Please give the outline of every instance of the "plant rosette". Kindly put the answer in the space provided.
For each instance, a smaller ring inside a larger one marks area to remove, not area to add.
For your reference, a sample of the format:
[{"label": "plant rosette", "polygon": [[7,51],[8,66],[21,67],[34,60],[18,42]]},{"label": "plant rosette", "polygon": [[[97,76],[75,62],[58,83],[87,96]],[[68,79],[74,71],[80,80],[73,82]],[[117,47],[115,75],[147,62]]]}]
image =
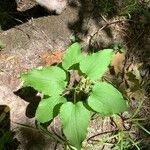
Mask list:
[{"label": "plant rosette", "polygon": [[64,134],[69,144],[79,150],[81,149],[83,140],[86,138],[87,129],[90,121],[91,112],[95,112],[103,116],[110,116],[127,110],[127,105],[121,93],[113,86],[105,81],[102,80],[102,77],[107,70],[112,58],[113,53],[113,49],[105,49],[93,54],[84,56],[81,52],[81,48],[79,43],[74,43],[65,52],[61,63],[56,66],[51,66],[40,69],[35,69],[21,75],[21,79],[24,83],[25,86],[29,86],[33,88],[44,95],[39,104],[36,111],[35,117],[38,123],[45,123],[51,121],[59,114]]}]

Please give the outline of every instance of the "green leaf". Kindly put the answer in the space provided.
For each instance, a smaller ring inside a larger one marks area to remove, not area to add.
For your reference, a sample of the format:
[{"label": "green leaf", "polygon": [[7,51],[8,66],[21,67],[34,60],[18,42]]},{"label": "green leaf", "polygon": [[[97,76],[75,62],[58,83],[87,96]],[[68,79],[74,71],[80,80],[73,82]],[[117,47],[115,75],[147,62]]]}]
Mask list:
[{"label": "green leaf", "polygon": [[6,131],[3,136],[3,139],[4,143],[8,143],[12,142],[12,141],[14,137],[14,132],[10,131]]},{"label": "green leaf", "polygon": [[122,94],[115,88],[110,84],[105,82],[101,82],[96,84],[93,86],[92,92],[89,98],[88,99],[88,103],[91,108],[97,112],[104,116],[106,116],[126,111],[127,109],[126,101],[123,98]]},{"label": "green leaf", "polygon": [[63,57],[62,64],[63,67],[66,71],[68,69],[73,65],[77,63],[79,63],[80,58],[81,54],[81,48],[79,43],[75,43],[71,45],[66,51]]},{"label": "green leaf", "polygon": [[85,139],[88,125],[89,123],[90,117],[90,113],[84,106],[82,102],[77,102],[79,103],[74,104],[70,102],[66,102],[68,103],[63,104],[60,109],[60,117],[63,127],[63,129],[64,133],[71,145],[75,147],[79,150],[80,150],[82,145],[82,141]]},{"label": "green leaf", "polygon": [[7,131],[5,132],[4,132],[0,138],[0,150],[4,150],[5,149],[5,145],[6,145],[11,142],[12,142],[14,137],[14,133],[11,131]]},{"label": "green leaf", "polygon": [[1,139],[0,137],[0,150],[4,150],[4,144],[2,140]]},{"label": "green leaf", "polygon": [[[57,115],[59,111],[59,107],[57,107],[58,105],[63,103],[67,101],[66,100],[65,98],[58,95],[56,96],[54,96],[44,99],[41,100],[36,111],[36,120],[42,123],[43,123],[47,122],[51,120]],[[56,109],[58,110],[55,110]]]},{"label": "green leaf", "polygon": [[88,56],[83,57],[80,63],[80,70],[87,75],[88,78],[92,80],[96,80],[102,77],[105,72],[107,71],[108,67],[108,66],[110,63],[112,57],[113,51],[112,49],[106,49],[102,51],[100,51],[98,52]]},{"label": "green leaf", "polygon": [[64,71],[60,68],[55,66],[51,66],[51,67],[44,68],[39,70],[40,69],[36,69],[29,72],[21,75],[21,79],[23,80],[25,85],[27,86],[31,86],[32,87],[36,90],[50,96],[53,95],[58,95],[62,93],[67,83],[66,84],[65,78],[66,80],[66,75]]}]

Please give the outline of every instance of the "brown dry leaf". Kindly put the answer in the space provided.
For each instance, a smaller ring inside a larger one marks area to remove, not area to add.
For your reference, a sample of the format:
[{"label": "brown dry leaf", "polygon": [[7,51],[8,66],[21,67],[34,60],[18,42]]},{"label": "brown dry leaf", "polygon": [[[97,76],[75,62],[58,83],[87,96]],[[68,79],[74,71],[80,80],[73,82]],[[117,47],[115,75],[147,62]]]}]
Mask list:
[{"label": "brown dry leaf", "polygon": [[145,95],[144,90],[140,89],[134,92],[130,91],[132,92],[127,92],[127,95],[129,99],[136,100],[142,100],[144,96]]},{"label": "brown dry leaf", "polygon": [[5,61],[6,60],[8,56],[5,54],[0,54],[0,61]]},{"label": "brown dry leaf", "polygon": [[136,91],[140,89],[140,84],[142,79],[140,73],[139,69],[142,64],[138,63],[140,64],[131,64],[128,68],[128,70],[125,70],[125,71],[124,80],[125,78],[127,85],[128,83],[128,86],[131,90],[132,92]]},{"label": "brown dry leaf", "polygon": [[64,52],[57,51],[59,52],[54,52],[52,56],[53,60],[54,58],[54,63],[58,63],[57,64],[61,62],[62,61],[63,53]]},{"label": "brown dry leaf", "polygon": [[124,77],[124,81],[120,86],[123,91],[124,89],[124,92],[129,99],[139,100],[142,99],[143,95],[144,97],[144,92],[142,88],[141,87],[141,80],[142,80],[139,69],[142,64],[140,63],[132,63],[132,65],[131,63],[129,67],[128,65],[128,67],[125,71]]},{"label": "brown dry leaf", "polygon": [[117,53],[113,55],[112,59],[111,66],[113,66],[115,74],[117,75],[119,72],[122,72],[123,66],[123,62],[125,59],[125,53],[121,53],[117,52]]},{"label": "brown dry leaf", "polygon": [[7,61],[11,60],[15,58],[15,56],[10,56],[8,57],[7,57],[6,61]]},{"label": "brown dry leaf", "polygon": [[39,55],[42,60],[46,62],[45,63],[48,65],[51,65],[52,64],[51,60],[51,56],[50,53],[46,52],[43,53]]},{"label": "brown dry leaf", "polygon": [[141,63],[137,63],[135,64],[131,64],[129,68],[128,66],[128,71],[126,72],[131,72],[135,77],[137,80],[141,81],[141,77],[139,69],[143,64]]},{"label": "brown dry leaf", "polygon": [[6,62],[7,62],[15,58],[15,56],[13,55],[1,54],[0,55],[0,60]]},{"label": "brown dry leaf", "polygon": [[46,65],[51,65],[55,63],[59,64],[61,62],[63,54],[63,52],[59,51],[57,51],[52,53],[46,52],[42,53],[41,55],[40,53],[40,58],[45,61]]},{"label": "brown dry leaf", "polygon": [[122,118],[118,115],[113,115],[113,121],[115,126],[119,129],[123,129],[124,127],[123,126],[123,122]]}]

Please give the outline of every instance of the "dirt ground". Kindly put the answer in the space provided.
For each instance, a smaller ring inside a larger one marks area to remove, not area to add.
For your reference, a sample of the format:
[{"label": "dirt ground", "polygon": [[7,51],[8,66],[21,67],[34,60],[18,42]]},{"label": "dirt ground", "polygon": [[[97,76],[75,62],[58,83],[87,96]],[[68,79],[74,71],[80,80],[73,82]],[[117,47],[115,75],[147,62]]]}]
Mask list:
[{"label": "dirt ground", "polygon": [[[14,23],[9,26],[7,26],[10,20],[6,21],[7,24],[1,26],[0,39],[5,45],[0,51],[0,105],[6,105],[10,107],[10,122],[11,130],[16,131],[16,137],[20,143],[18,149],[19,150],[55,150],[57,142],[51,141],[46,137],[36,132],[23,128],[15,122],[33,126],[34,126],[34,116],[31,114],[27,114],[27,109],[31,103],[28,101],[21,98],[14,92],[21,88],[21,82],[19,78],[19,74],[34,68],[48,65],[59,62],[59,60],[63,52],[71,42],[71,38],[76,34],[81,44],[83,49],[87,52],[105,48],[112,48],[115,43],[124,43],[126,50],[127,48],[125,66],[120,69],[125,69],[133,64],[132,66],[137,66],[134,64],[140,63],[142,67],[142,73],[141,77],[143,82],[149,82],[150,54],[150,29],[149,22],[145,16],[140,16],[139,20],[144,22],[142,27],[131,22],[127,22],[124,17],[114,17],[107,20],[102,15],[98,16],[99,20],[94,18],[92,12],[92,8],[79,3],[75,3],[67,7],[61,15],[37,15],[35,18],[30,16],[26,21]],[[104,119],[100,119],[92,121],[89,130],[89,137],[97,133],[103,132],[112,129],[109,118]],[[150,116],[150,112],[148,111],[150,103],[146,102],[147,107],[143,108],[144,113],[140,114]],[[53,128],[58,128],[58,123],[57,118],[53,125]],[[148,95],[150,88],[145,90],[146,96],[149,102]],[[21,11],[26,11],[26,7],[18,6]],[[101,147],[96,147],[90,148],[87,149],[101,150]],[[27,12],[31,5],[32,4],[27,5]],[[59,150],[63,149],[60,145],[57,148]],[[133,102],[132,106],[139,104]],[[135,99],[138,95],[132,97]],[[105,147],[105,150],[111,148]]]}]

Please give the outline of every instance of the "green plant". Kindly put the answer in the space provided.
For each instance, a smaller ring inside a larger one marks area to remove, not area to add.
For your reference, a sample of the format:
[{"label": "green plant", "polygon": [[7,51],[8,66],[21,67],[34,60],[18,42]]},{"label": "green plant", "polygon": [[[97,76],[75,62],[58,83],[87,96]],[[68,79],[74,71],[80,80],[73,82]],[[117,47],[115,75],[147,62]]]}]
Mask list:
[{"label": "green plant", "polygon": [[115,43],[113,46],[114,51],[121,53],[124,53],[125,51],[125,50],[124,46],[120,43]]},{"label": "green plant", "polygon": [[[4,105],[0,105],[0,150],[10,149],[9,148],[11,147],[12,148],[13,143],[18,142],[17,141],[17,139],[15,137],[15,132],[9,130],[11,129],[9,129],[10,125],[9,123],[10,117],[9,119],[10,115],[10,108],[8,106]],[[16,143],[16,147],[18,146],[17,143]]]},{"label": "green plant", "polygon": [[138,10],[140,5],[140,1],[138,0],[126,0],[122,2],[122,5],[119,11],[119,15],[129,15],[134,12]]},{"label": "green plant", "polygon": [[7,131],[3,133],[1,137],[0,135],[0,150],[4,150],[7,146],[8,145],[12,143],[14,139],[14,132],[10,131]]},{"label": "green plant", "polygon": [[[97,8],[97,9],[101,14],[111,18],[112,17],[118,15],[122,16],[126,16],[126,15],[130,17],[131,17],[131,14],[140,10],[141,3],[140,0],[126,0],[120,1],[110,0],[112,1],[108,0],[98,0],[94,1],[95,5],[94,9]],[[97,14],[97,11],[96,12]]]},{"label": "green plant", "polygon": [[91,114],[90,112],[95,112],[103,116],[109,116],[117,113],[127,111],[127,105],[121,93],[114,87],[110,84],[104,81],[102,77],[107,70],[110,63],[112,57],[113,51],[112,49],[105,49],[96,53],[89,55],[82,55],[80,46],[78,43],[74,43],[67,49],[62,59],[62,63],[56,66],[52,66],[40,69],[35,69],[26,73],[21,75],[21,78],[25,86],[30,86],[44,95],[38,106],[36,112],[35,117],[39,125],[50,121],[59,114],[63,129],[63,132],[69,144],[79,150],[82,146],[82,141],[85,139],[88,125],[90,120]]},{"label": "green plant", "polygon": [[[133,114],[128,114],[130,113],[126,112],[121,116],[117,115],[113,115],[112,119],[115,124],[116,128],[114,130],[104,133],[112,133],[108,136],[102,139],[94,141],[93,138],[99,135],[99,134],[93,136],[88,139],[89,140],[96,142],[92,144],[99,145],[97,144],[104,145],[110,145],[112,150],[120,150],[135,149],[140,150],[142,149],[141,146],[145,147],[146,145],[143,146],[142,143],[142,139],[136,135],[139,130],[143,130],[148,136],[150,135],[150,131],[148,131],[142,124],[144,120],[145,122],[145,118],[139,118],[138,114],[144,101],[144,97],[143,99],[140,103],[136,109]],[[121,121],[119,121],[120,119]],[[121,124],[119,123],[121,122]],[[102,132],[101,134],[103,134]],[[146,144],[145,142],[144,144]],[[148,148],[147,146],[146,148]]]}]

